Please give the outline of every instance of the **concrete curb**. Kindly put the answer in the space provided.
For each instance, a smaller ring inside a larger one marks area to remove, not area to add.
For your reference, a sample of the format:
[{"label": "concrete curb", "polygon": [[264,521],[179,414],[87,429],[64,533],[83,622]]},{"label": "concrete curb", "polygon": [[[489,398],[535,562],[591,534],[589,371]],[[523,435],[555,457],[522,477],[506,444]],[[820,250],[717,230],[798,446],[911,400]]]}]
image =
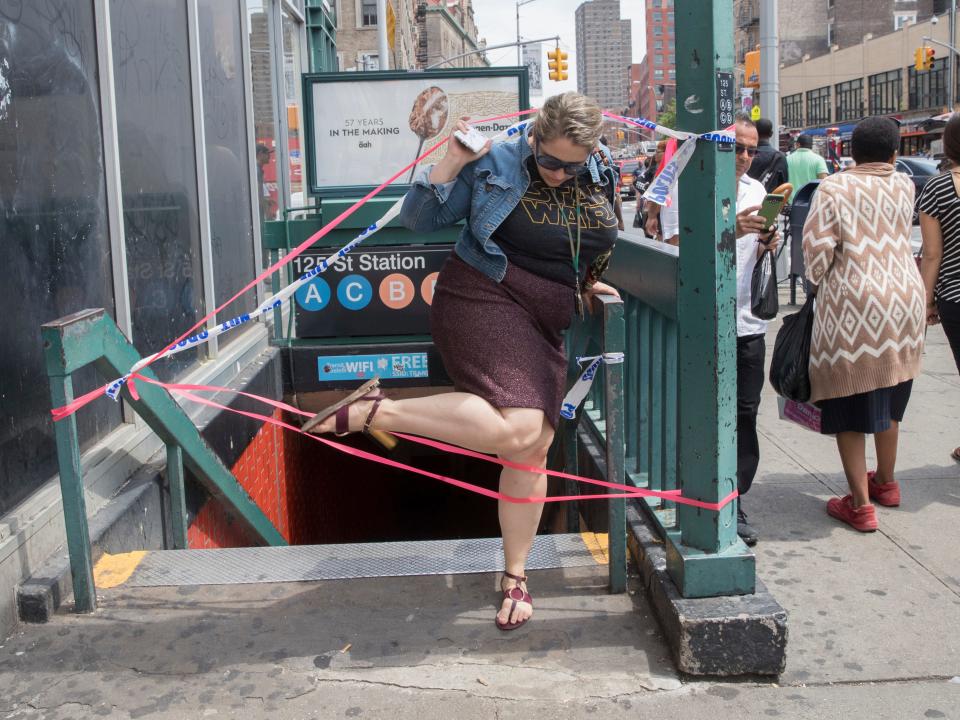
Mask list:
[{"label": "concrete curb", "polygon": [[[105,507],[90,518],[89,525],[92,558],[94,563],[106,552],[122,552],[134,549],[155,549],[164,547],[165,522],[163,516],[164,504],[160,497],[163,484],[161,475],[166,462],[154,462],[142,467]],[[34,574],[17,588],[17,604],[20,621],[30,623],[45,623],[50,621],[62,602],[72,594],[72,581],[68,549],[64,545],[40,566]],[[161,458],[165,454],[159,453],[155,458]]]},{"label": "concrete curb", "polygon": [[[141,467],[107,504],[88,520],[92,559],[95,564],[104,553],[118,553],[136,550],[159,550],[173,547],[173,539],[169,531],[169,492],[166,481],[166,453],[162,451],[152,457],[149,463]],[[18,614],[23,623],[48,623],[64,600],[73,593],[68,550],[65,544],[48,558],[16,591]],[[205,408],[193,418],[206,442],[229,468],[233,465],[258,431],[260,423],[217,409]],[[280,397],[282,387],[279,349],[267,348],[250,361],[226,386],[272,397]],[[187,470],[188,513],[193,516],[198,508],[190,507],[194,496],[204,503],[207,496],[195,494],[192,476]],[[251,400],[237,396],[230,404],[239,408],[260,411],[261,407]]]},{"label": "concrete curb", "polygon": [[678,669],[686,674],[703,676],[779,675],[786,667],[787,613],[757,577],[755,594],[751,595],[688,599],[681,596],[666,570],[666,553],[663,543],[651,528],[644,512],[633,503],[627,503],[628,547],[639,569],[645,589],[658,617]]}]

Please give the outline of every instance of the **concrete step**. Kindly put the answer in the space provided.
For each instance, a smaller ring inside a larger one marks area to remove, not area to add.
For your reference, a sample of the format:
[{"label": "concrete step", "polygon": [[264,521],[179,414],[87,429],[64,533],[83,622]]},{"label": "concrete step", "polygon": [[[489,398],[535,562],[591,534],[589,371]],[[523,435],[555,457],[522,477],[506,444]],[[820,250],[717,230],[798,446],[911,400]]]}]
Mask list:
[{"label": "concrete step", "polygon": [[[499,537],[443,540],[216,549],[140,551],[102,556],[95,565],[95,580],[98,588],[251,584],[407,576],[491,573],[503,570],[502,542]],[[606,565],[606,537],[583,533],[574,534],[541,535],[536,538],[527,565],[528,570]]]}]

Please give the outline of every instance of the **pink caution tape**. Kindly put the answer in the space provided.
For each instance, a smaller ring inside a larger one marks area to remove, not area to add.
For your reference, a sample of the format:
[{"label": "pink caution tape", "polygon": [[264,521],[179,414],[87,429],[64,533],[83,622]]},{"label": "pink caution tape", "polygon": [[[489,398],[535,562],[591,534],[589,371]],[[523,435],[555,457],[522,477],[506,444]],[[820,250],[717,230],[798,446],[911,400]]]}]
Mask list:
[{"label": "pink caution tape", "polygon": [[683,497],[680,490],[657,491],[513,462],[439,441],[403,433],[392,433],[398,437],[425,446],[526,472],[545,475],[603,487],[622,492],[583,495],[519,498],[507,495],[446,476],[424,470],[320,437],[270,416],[239,410],[199,396],[194,393],[230,393],[252,399],[287,412],[309,418],[314,414],[292,406],[286,403],[238,390],[212,386],[178,383],[167,383],[135,374],[136,379],[158,386],[194,402],[259,420],[299,433],[347,454],[391,467],[409,471],[493,498],[515,503],[556,502],[573,500],[612,499],[635,497],[652,497],[713,511],[719,511],[739,495],[736,490],[720,501],[714,503]]},{"label": "pink caution tape", "polygon": [[[227,300],[202,318],[138,369],[143,369],[162,357],[170,350],[213,317],[249,290],[311,247],[312,245],[334,229],[369,200],[375,196],[436,150],[448,142],[450,138],[445,138],[429,148],[415,160],[399,170],[386,180],[348,208],[317,232],[309,237],[289,253],[274,263],[243,287]],[[72,414],[104,393],[112,383],[86,394],[66,405],[51,410],[54,421],[58,421]],[[475,121],[476,123],[489,122],[522,116],[536,111],[534,108],[522,111],[500,115]]]}]

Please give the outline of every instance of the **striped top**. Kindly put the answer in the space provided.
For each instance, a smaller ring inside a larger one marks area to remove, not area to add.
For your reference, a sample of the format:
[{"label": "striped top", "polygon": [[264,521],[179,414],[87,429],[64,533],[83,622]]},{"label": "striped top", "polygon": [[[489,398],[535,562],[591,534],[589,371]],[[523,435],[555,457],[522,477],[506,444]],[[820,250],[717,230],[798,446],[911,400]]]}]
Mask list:
[{"label": "striped top", "polygon": [[953,174],[948,172],[930,179],[924,186],[918,204],[918,210],[936,219],[940,225],[943,242],[943,253],[935,293],[937,299],[960,302],[960,200],[953,181]]}]

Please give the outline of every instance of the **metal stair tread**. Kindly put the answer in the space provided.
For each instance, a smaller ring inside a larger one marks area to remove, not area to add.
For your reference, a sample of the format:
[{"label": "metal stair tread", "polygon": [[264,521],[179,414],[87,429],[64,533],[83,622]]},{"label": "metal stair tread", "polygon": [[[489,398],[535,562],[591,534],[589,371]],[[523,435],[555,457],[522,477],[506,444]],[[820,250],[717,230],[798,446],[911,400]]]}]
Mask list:
[{"label": "metal stair tread", "polygon": [[[502,540],[496,537],[442,540],[209,549],[152,551],[145,554],[127,579],[121,583],[121,587],[142,587],[196,585],[218,585],[348,579],[424,575],[481,573],[503,571]],[[580,534],[537,535],[526,570],[590,566],[600,562]]]}]

